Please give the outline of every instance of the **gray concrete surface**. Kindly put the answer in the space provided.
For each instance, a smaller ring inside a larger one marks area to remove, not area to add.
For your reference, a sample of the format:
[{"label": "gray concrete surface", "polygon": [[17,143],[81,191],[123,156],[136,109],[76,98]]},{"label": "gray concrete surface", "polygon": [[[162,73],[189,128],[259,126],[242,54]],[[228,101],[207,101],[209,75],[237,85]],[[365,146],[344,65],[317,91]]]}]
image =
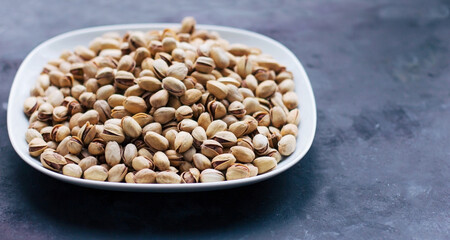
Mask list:
[{"label": "gray concrete surface", "polygon": [[[450,34],[449,1],[392,1],[388,0],[362,1],[353,0],[285,1],[24,1],[1,0],[0,8],[0,239],[15,239],[149,238],[279,239],[448,239],[450,235],[450,87]],[[318,105],[318,125],[316,138],[310,151],[301,162],[283,174],[259,184],[225,191],[170,194],[109,192],[72,186],[42,175],[24,163],[13,150],[8,139],[6,127],[7,98],[14,75],[25,56],[38,44],[55,35],[75,29],[99,25],[140,22],[179,22],[186,14],[195,16],[198,22],[238,27],[262,33],[279,41],[292,50],[303,63],[310,77]]]}]

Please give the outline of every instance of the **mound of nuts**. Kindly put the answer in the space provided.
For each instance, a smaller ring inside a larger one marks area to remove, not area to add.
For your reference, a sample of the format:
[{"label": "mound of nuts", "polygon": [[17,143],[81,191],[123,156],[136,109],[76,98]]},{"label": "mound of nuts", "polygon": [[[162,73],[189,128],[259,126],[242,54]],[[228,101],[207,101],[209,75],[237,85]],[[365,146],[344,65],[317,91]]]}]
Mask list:
[{"label": "mound of nuts", "polygon": [[300,120],[297,96],[294,91],[293,75],[283,66],[257,48],[249,47],[239,43],[231,44],[214,32],[196,29],[196,21],[191,17],[185,17],[178,29],[153,30],[148,32],[128,32],[123,36],[113,32],[94,39],[88,47],[78,46],[72,51],[63,51],[58,59],[50,61],[44,67],[24,105],[24,112],[29,118],[29,127],[25,136],[31,156],[40,158],[43,167],[72,177],[100,181],[135,183],[203,183],[248,178],[273,170],[282,158],[295,152],[298,127]]}]

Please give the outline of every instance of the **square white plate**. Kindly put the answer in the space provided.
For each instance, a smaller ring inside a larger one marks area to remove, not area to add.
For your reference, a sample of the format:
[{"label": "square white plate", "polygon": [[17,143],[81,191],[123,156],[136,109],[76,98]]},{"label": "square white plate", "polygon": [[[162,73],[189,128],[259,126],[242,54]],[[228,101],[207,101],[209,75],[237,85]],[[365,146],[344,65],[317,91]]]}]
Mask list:
[{"label": "square white plate", "polygon": [[259,48],[265,53],[272,55],[276,60],[287,67],[294,75],[295,89],[299,99],[299,108],[301,115],[301,122],[299,127],[296,150],[292,155],[283,159],[275,169],[262,175],[245,179],[212,183],[184,184],[134,184],[103,182],[73,178],[54,172],[43,167],[39,161],[28,154],[28,146],[25,140],[25,133],[28,126],[28,120],[23,112],[23,104],[43,67],[50,59],[57,59],[62,51],[66,49],[73,49],[79,45],[87,46],[91,40],[107,32],[116,31],[122,34],[130,30],[147,31],[178,27],[178,24],[135,24],[104,26],[82,29],[63,34],[46,41],[35,48],[25,59],[21,65],[15,77],[9,97],[7,119],[9,138],[15,150],[24,161],[37,170],[47,175],[66,182],[82,186],[101,189],[126,191],[173,192],[215,190],[236,187],[251,184],[270,178],[286,170],[298,162],[308,151],[313,141],[316,128],[316,107],[313,92],[307,75],[302,65],[292,52],[278,42],[265,36],[249,31],[227,27],[208,25],[198,25],[197,29],[203,29],[217,32],[231,43],[240,43]]}]

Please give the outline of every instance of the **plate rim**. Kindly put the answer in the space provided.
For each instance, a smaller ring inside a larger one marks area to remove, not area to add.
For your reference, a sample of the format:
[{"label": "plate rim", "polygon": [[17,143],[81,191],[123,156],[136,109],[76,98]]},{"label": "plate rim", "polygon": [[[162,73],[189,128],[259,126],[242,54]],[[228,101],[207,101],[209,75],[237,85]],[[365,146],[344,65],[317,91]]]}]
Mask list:
[{"label": "plate rim", "polygon": [[294,64],[298,67],[301,75],[306,81],[307,90],[312,97],[313,116],[307,116],[313,120],[312,136],[305,145],[307,147],[285,165],[277,168],[273,171],[264,174],[249,178],[229,181],[194,184],[132,184],[109,182],[104,182],[75,178],[63,175],[42,167],[41,163],[30,156],[24,154],[15,141],[15,137],[11,128],[13,121],[11,111],[14,92],[16,92],[19,84],[18,78],[24,70],[24,68],[35,54],[41,49],[59,40],[76,35],[102,31],[123,31],[144,28],[152,29],[171,28],[179,26],[179,24],[171,23],[132,23],[130,24],[124,24],[97,26],[79,29],[63,33],[53,37],[41,43],[32,50],[25,58],[22,62],[15,75],[10,91],[8,99],[7,118],[7,125],[8,133],[11,144],[18,155],[29,165],[40,172],[46,175],[62,181],[80,186],[100,189],[122,191],[172,192],[205,191],[232,188],[256,183],[273,177],[287,170],[300,161],[310,149],[314,140],[317,128],[317,110],[315,97],[312,88],[310,80],[303,66],[297,57],[289,49],[279,42],[271,38],[261,34],[247,30],[224,26],[199,24],[195,26],[200,29],[225,31],[247,35],[262,39],[282,49],[295,60]]}]

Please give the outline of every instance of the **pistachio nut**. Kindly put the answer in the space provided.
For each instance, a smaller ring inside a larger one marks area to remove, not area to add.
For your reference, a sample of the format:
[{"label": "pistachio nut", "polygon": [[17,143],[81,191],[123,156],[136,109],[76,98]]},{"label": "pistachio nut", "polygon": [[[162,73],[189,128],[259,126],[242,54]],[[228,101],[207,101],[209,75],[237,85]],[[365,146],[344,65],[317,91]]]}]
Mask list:
[{"label": "pistachio nut", "polygon": [[225,181],[225,178],[222,172],[219,171],[214,169],[206,169],[202,171],[200,175],[200,182],[204,183],[213,182]]},{"label": "pistachio nut", "polygon": [[215,68],[215,64],[213,59],[208,57],[200,56],[202,57],[198,57],[194,65],[194,68],[199,72],[207,74],[210,74],[213,69]]},{"label": "pistachio nut", "polygon": [[114,166],[120,163],[121,159],[121,151],[122,151],[120,146],[117,142],[113,141],[111,141],[106,144],[105,153],[105,157],[106,163],[110,166]]},{"label": "pistachio nut", "polygon": [[223,48],[219,47],[212,47],[210,50],[210,56],[214,61],[215,65],[219,68],[224,69],[222,68],[227,68],[230,64],[230,59]]},{"label": "pistachio nut", "polygon": [[246,115],[246,111],[245,107],[241,102],[235,101],[231,103],[228,108],[228,112],[238,118],[241,118]]},{"label": "pistachio nut", "polygon": [[175,150],[180,153],[182,153],[188,150],[192,146],[193,142],[193,138],[190,133],[184,131],[180,131],[176,136],[174,144],[174,150]]},{"label": "pistachio nut", "polygon": [[104,123],[107,120],[111,118],[111,109],[108,103],[104,100],[98,100],[94,103],[93,107],[96,112],[97,110],[98,116],[100,121]]},{"label": "pistachio nut", "polygon": [[162,126],[161,124],[157,122],[153,122],[153,123],[148,124],[143,128],[142,132],[142,136],[145,136],[146,133],[150,131],[153,132],[160,134],[162,134]]},{"label": "pistachio nut", "polygon": [[291,134],[292,135],[296,137],[298,132],[298,128],[297,125],[293,124],[287,124],[283,126],[281,130],[281,135],[283,136]]},{"label": "pistachio nut", "polygon": [[83,172],[84,171],[93,166],[97,165],[98,162],[96,158],[92,156],[89,156],[82,159],[81,160],[78,164],[81,168]]},{"label": "pistachio nut", "polygon": [[115,86],[120,89],[125,90],[131,86],[133,86],[135,81],[135,78],[133,74],[129,72],[125,71],[117,71],[116,75],[115,73],[114,82]]},{"label": "pistachio nut", "polygon": [[96,125],[91,125],[89,121],[85,123],[78,132],[77,138],[84,144],[87,145],[93,140],[97,133],[96,130]]},{"label": "pistachio nut", "polygon": [[59,124],[54,126],[53,127],[51,133],[51,139],[56,142],[58,142],[62,141],[65,137],[69,136],[71,131],[70,130],[68,127],[61,124]]},{"label": "pistachio nut", "polygon": [[140,127],[143,127],[148,124],[152,122],[153,122],[153,117],[150,115],[146,113],[138,113],[132,116],[132,118],[138,123]]},{"label": "pistachio nut", "polygon": [[23,109],[24,107],[24,112],[27,116],[31,116],[31,114],[35,112],[35,111],[39,109],[39,106],[40,104],[37,98],[35,97],[29,97],[25,100],[24,104]]},{"label": "pistachio nut", "polygon": [[231,154],[227,153],[223,154],[221,154],[217,156],[214,157],[211,162],[213,168],[217,170],[225,170],[229,167],[236,162],[236,161],[235,157]]},{"label": "pistachio nut", "polygon": [[225,84],[222,83],[216,80],[212,80],[214,81],[209,81],[206,83],[206,87],[208,91],[212,94],[218,99],[220,100],[226,98],[228,94],[228,89]]},{"label": "pistachio nut", "polygon": [[262,154],[267,151],[267,150],[269,147],[269,142],[266,136],[265,136],[261,134],[256,134],[253,139],[253,147],[256,153],[261,155]]},{"label": "pistachio nut", "polygon": [[149,146],[157,150],[163,151],[167,149],[169,145],[169,143],[167,139],[159,134],[154,132],[149,132],[151,131],[147,132],[144,138],[145,143]]},{"label": "pistachio nut", "polygon": [[236,71],[240,76],[240,77],[244,78],[248,75],[252,73],[252,71],[253,65],[251,61],[247,56],[240,57],[236,64]]},{"label": "pistachio nut", "polygon": [[115,106],[111,111],[111,117],[116,118],[120,120],[122,118],[126,116],[131,116],[132,114],[126,110],[124,106]]},{"label": "pistachio nut", "polygon": [[154,92],[159,90],[160,89],[161,89],[162,84],[160,80],[154,77],[148,76],[144,76],[137,79],[136,80],[137,83],[139,87],[147,91]]},{"label": "pistachio nut", "polygon": [[203,142],[203,141],[207,140],[207,138],[206,131],[201,127],[197,127],[193,129],[191,135],[192,133],[193,141],[193,146],[198,149],[199,149]]},{"label": "pistachio nut", "polygon": [[154,169],[155,166],[154,165],[153,161],[149,158],[145,156],[137,156],[139,157],[135,157],[132,161],[132,167],[137,171],[141,170],[142,169]]},{"label": "pistachio nut", "polygon": [[213,119],[219,119],[225,116],[227,112],[227,110],[224,104],[221,102],[214,100],[207,104],[207,110]]},{"label": "pistachio nut", "polygon": [[[97,99],[96,94],[95,94],[91,92],[85,92],[81,94],[79,98],[80,104],[87,108],[93,108],[93,106],[95,102]],[[94,90],[97,91],[97,89]]]},{"label": "pistachio nut", "polygon": [[208,128],[212,121],[211,118],[210,114],[207,112],[203,112],[203,114],[202,112],[198,118],[197,123],[198,121],[199,126],[203,127],[206,130]]},{"label": "pistachio nut", "polygon": [[99,138],[95,138],[89,143],[88,148],[88,152],[93,155],[103,155],[105,152],[105,146],[106,144],[104,140]]},{"label": "pistachio nut", "polygon": [[289,134],[282,137],[278,143],[278,150],[282,156],[288,156],[294,152],[296,147],[296,137],[292,135]]},{"label": "pistachio nut", "polygon": [[268,112],[264,111],[258,111],[254,113],[253,116],[258,122],[258,126],[269,126],[271,122],[270,115]]},{"label": "pistachio nut", "polygon": [[127,116],[121,119],[123,120],[121,122],[122,128],[125,134],[126,135],[132,138],[136,138],[140,136],[142,132],[142,129],[138,122],[132,117]]},{"label": "pistachio nut", "polygon": [[58,172],[62,170],[63,166],[67,164],[67,162],[63,156],[53,151],[51,151],[47,150],[42,153],[40,157],[41,164],[46,168],[50,169],[50,170]]},{"label": "pistachio nut", "polygon": [[84,171],[84,175],[83,175],[85,179],[97,181],[105,181],[108,177],[108,170],[102,166],[98,165],[90,167]]},{"label": "pistachio nut", "polygon": [[224,147],[231,147],[235,145],[236,145],[237,139],[235,135],[232,132],[228,131],[218,131],[213,135],[212,139],[218,142]]},{"label": "pistachio nut", "polygon": [[188,69],[185,64],[181,63],[174,63],[168,68],[167,72],[167,76],[175,78],[179,80],[183,80],[187,77],[188,73]]},{"label": "pistachio nut", "polygon": [[195,121],[191,119],[184,119],[178,123],[177,127],[179,131],[185,131],[191,133],[197,126],[198,128],[198,123]]},{"label": "pistachio nut", "polygon": [[83,172],[82,171],[81,167],[78,165],[73,163],[69,163],[69,164],[64,165],[62,169],[62,173],[67,176],[78,178],[81,178]]},{"label": "pistachio nut", "polygon": [[158,170],[162,171],[169,170],[170,166],[170,162],[168,158],[165,153],[159,151],[155,153],[153,157],[153,161]]},{"label": "pistachio nut", "polygon": [[297,126],[300,122],[300,114],[299,109],[294,109],[290,111],[287,116],[287,123],[296,125]]},{"label": "pistachio nut", "polygon": [[259,84],[255,92],[256,96],[262,98],[268,98],[274,94],[277,88],[275,81],[271,80],[266,80]]},{"label": "pistachio nut", "polygon": [[62,122],[66,120],[67,120],[69,112],[67,107],[63,106],[58,106],[53,109],[53,114],[52,118],[54,122]]},{"label": "pistachio nut", "polygon": [[165,61],[161,59],[156,59],[158,60],[153,61],[152,70],[153,71],[155,76],[159,79],[164,79],[167,75],[168,66],[166,62]]},{"label": "pistachio nut", "polygon": [[150,102],[149,100],[150,105],[154,108],[158,108],[166,106],[169,100],[169,93],[167,90],[163,89],[158,91],[150,97]]},{"label": "pistachio nut", "polygon": [[195,147],[193,145],[192,147],[187,150],[187,151],[183,153],[183,159],[188,162],[192,162],[193,160],[193,155],[196,154],[196,150],[197,151]]},{"label": "pistachio nut", "polygon": [[78,126],[81,127],[87,123],[88,122],[91,124],[96,124],[98,123],[100,118],[99,113],[95,110],[93,110],[91,109],[82,114],[78,119]]},{"label": "pistachio nut", "polygon": [[258,174],[262,174],[272,170],[273,169],[277,166],[277,162],[276,162],[275,158],[271,157],[257,157],[253,162],[253,163],[258,169]]},{"label": "pistachio nut", "polygon": [[250,163],[245,163],[247,164],[243,164],[245,165],[249,168],[250,172],[250,177],[253,177],[258,175],[258,168],[254,166],[254,165]]},{"label": "pistachio nut", "polygon": [[297,107],[298,105],[298,98],[295,92],[286,92],[282,97],[283,102],[286,107],[290,110],[291,110]]},{"label": "pistachio nut", "polygon": [[248,55],[250,54],[250,48],[247,46],[243,44],[236,43],[229,46],[228,51],[229,52],[235,56],[239,56]]},{"label": "pistachio nut", "polygon": [[145,102],[141,97],[135,96],[130,96],[125,99],[123,103],[124,108],[129,112],[133,114],[136,114],[142,112],[146,112],[147,108],[147,106]]},{"label": "pistachio nut", "polygon": [[235,157],[237,161],[245,163],[250,163],[255,159],[255,155],[253,151],[250,148],[242,146],[234,146],[232,147],[231,148],[231,155],[232,153]]},{"label": "pistachio nut", "polygon": [[175,119],[176,117],[177,121],[180,121],[184,119],[189,119],[193,117],[193,111],[191,107],[187,106],[182,106],[178,108],[175,113]]},{"label": "pistachio nut", "polygon": [[156,182],[162,184],[173,184],[180,183],[182,180],[180,176],[177,173],[169,171],[163,171],[156,174]]},{"label": "pistachio nut", "polygon": [[275,127],[280,128],[287,123],[287,119],[285,112],[282,109],[281,107],[275,106],[270,111],[270,116],[272,124]]},{"label": "pistachio nut", "polygon": [[96,96],[98,100],[105,100],[109,98],[109,97],[115,93],[115,89],[114,88],[112,85],[105,85],[101,87],[96,91]]},{"label": "pistachio nut", "polygon": [[213,158],[223,153],[223,146],[218,142],[214,140],[204,140],[201,146],[201,153],[206,156],[210,158]]},{"label": "pistachio nut", "polygon": [[135,144],[130,143],[126,145],[123,151],[122,159],[124,163],[128,166],[130,166],[132,165],[132,161],[136,156],[137,158],[138,153],[137,148]]},{"label": "pistachio nut", "polygon": [[195,183],[199,182],[200,175],[200,171],[196,168],[191,168],[186,171],[183,172],[180,176],[182,180],[183,183]]},{"label": "pistachio nut", "polygon": [[29,142],[35,138],[38,138],[43,139],[43,138],[40,132],[35,129],[27,129],[25,136],[27,143],[31,143]]},{"label": "pistachio nut", "polygon": [[125,164],[117,164],[115,165],[109,169],[108,174],[108,178],[107,178],[109,182],[119,182],[123,181],[124,178],[128,171],[128,169]]},{"label": "pistachio nut", "polygon": [[176,78],[172,77],[167,77],[162,80],[162,87],[166,90],[171,94],[175,96],[183,96],[186,91],[186,87],[182,81]]},{"label": "pistachio nut", "polygon": [[153,115],[155,121],[161,123],[161,124],[165,124],[171,121],[175,118],[175,109],[171,107],[161,107],[156,110]]},{"label": "pistachio nut", "polygon": [[118,94],[114,94],[110,96],[107,101],[108,101],[108,104],[113,108],[118,106],[122,106],[124,101],[126,98],[125,96]]},{"label": "pistachio nut", "polygon": [[213,137],[216,133],[220,131],[224,131],[227,130],[227,125],[224,121],[220,120],[213,120],[209,125],[206,130],[206,134],[208,137],[209,138]]},{"label": "pistachio nut", "polygon": [[125,136],[123,131],[121,127],[117,125],[113,124],[106,124],[105,123],[103,132],[100,133],[99,136],[101,138],[105,141],[107,142],[111,141],[115,141],[120,144],[121,143],[125,140]]},{"label": "pistachio nut", "polygon": [[41,138],[33,138],[29,143],[29,152],[31,156],[36,157],[42,154],[48,147],[46,142]]},{"label": "pistachio nut", "polygon": [[191,105],[197,102],[201,99],[202,94],[200,90],[196,89],[188,89],[184,94],[184,95],[180,97],[181,104],[182,103],[186,105]]},{"label": "pistachio nut", "polygon": [[234,180],[246,178],[250,177],[250,170],[247,166],[242,164],[237,163],[232,165],[226,170],[226,179],[229,180]]},{"label": "pistachio nut", "polygon": [[193,158],[193,163],[196,168],[202,171],[203,170],[209,168],[211,168],[211,162],[208,157],[200,153],[196,153],[195,155],[194,153],[192,160]]}]

